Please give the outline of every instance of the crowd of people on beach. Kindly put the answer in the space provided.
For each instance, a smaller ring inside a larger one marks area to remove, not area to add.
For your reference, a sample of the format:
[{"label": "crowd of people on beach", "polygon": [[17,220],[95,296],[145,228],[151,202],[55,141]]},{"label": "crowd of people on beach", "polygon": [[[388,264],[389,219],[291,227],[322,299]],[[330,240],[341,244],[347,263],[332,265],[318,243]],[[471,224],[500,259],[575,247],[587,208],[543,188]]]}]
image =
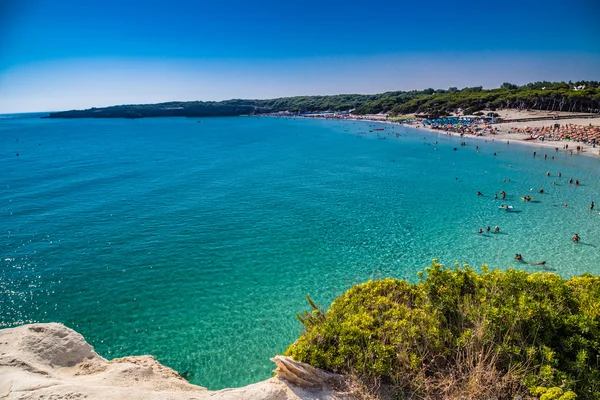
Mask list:
[{"label": "crowd of people on beach", "polygon": [[463,119],[456,117],[452,117],[448,118],[443,118],[427,120],[422,121],[423,125],[426,127],[437,130],[442,130],[445,132],[457,133],[461,135],[466,135],[483,136],[485,133],[494,134],[496,130],[488,123],[470,119]]},{"label": "crowd of people on beach", "polygon": [[543,141],[547,140],[552,141],[569,140],[587,144],[593,147],[600,143],[600,126],[595,126],[591,125],[586,126],[582,125],[567,124],[563,125],[556,123],[554,125],[541,127],[514,127],[510,129],[510,133],[528,134],[531,138]]},{"label": "crowd of people on beach", "polygon": [[[547,141],[555,142],[562,141],[568,141],[582,144],[574,146],[570,150],[568,143],[563,144],[562,149],[568,150],[572,155],[574,151],[578,153],[585,151],[584,145],[588,145],[594,148],[600,145],[600,126],[588,125],[565,124],[555,123],[553,125],[538,127],[513,127],[507,132],[510,134],[526,134],[527,136],[522,140],[538,140],[542,142]],[[430,129],[443,131],[449,134],[459,134],[461,137],[470,135],[475,136],[484,136],[502,133],[503,131],[486,120],[474,120],[463,119],[456,117],[449,117],[431,120],[416,120],[410,121],[411,125],[417,124]],[[556,147],[557,152],[560,147]]]}]

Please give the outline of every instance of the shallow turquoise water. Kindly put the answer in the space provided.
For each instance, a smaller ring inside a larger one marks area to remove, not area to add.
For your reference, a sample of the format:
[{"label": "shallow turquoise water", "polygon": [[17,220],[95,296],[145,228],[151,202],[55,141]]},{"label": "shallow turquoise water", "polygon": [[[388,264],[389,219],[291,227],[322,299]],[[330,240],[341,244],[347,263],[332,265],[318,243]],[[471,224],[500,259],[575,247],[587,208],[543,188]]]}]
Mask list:
[{"label": "shallow turquoise water", "polygon": [[[471,139],[461,148],[460,139],[413,129],[387,126],[379,139],[368,123],[240,117],[196,120],[181,118],[129,120],[74,120],[0,119],[0,324],[10,326],[35,321],[60,321],[82,333],[100,354],[109,358],[127,355],[152,354],[164,364],[191,374],[192,382],[214,389],[245,384],[268,378],[273,367],[268,358],[283,351],[302,331],[294,315],[305,308],[306,293],[325,306],[352,284],[386,276],[415,280],[416,274],[436,257],[448,265],[456,262],[504,268],[515,266],[534,272],[542,268],[512,259],[517,251],[529,262],[547,260],[547,268],[566,277],[587,272],[600,274],[598,255],[600,214],[589,210],[590,201],[600,202],[600,160],[537,149],[538,157],[532,158],[533,147]],[[476,234],[478,228],[501,226],[501,234]],[[507,200],[493,200],[493,193],[505,189]],[[501,203],[513,205],[516,212],[508,213],[498,208]],[[519,201],[533,189],[534,203]],[[583,238],[578,245],[569,240],[575,231]],[[582,186],[568,185],[569,176],[581,180]],[[548,161],[538,155],[548,152]]]}]

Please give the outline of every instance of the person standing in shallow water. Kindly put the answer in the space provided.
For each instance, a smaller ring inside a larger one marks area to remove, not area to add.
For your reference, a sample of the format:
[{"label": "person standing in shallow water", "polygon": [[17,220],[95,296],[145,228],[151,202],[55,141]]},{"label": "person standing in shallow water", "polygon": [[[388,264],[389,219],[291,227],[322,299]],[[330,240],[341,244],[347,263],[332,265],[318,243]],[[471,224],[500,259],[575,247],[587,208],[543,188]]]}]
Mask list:
[{"label": "person standing in shallow water", "polygon": [[592,210],[593,211],[595,206],[594,201],[592,201],[590,206],[590,210]]}]

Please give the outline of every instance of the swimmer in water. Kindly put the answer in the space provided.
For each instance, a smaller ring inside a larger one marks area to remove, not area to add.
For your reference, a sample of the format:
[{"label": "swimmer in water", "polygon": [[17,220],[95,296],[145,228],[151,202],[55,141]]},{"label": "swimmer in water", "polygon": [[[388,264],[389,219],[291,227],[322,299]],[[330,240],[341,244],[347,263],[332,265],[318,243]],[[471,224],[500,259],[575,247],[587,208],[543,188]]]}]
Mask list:
[{"label": "swimmer in water", "polygon": [[580,238],[578,234],[576,233],[575,233],[572,238],[573,241],[575,242],[579,242],[580,240]]},{"label": "swimmer in water", "polygon": [[495,226],[494,230],[495,232],[499,232],[500,230],[501,229],[497,226]]},{"label": "swimmer in water", "polygon": [[545,265],[546,263],[546,261],[542,261],[540,262],[536,262],[535,265]]},{"label": "swimmer in water", "polygon": [[480,228],[478,232],[480,234],[484,233],[482,232],[484,231]]},{"label": "swimmer in water", "polygon": [[523,258],[521,254],[517,253],[515,256],[515,259],[521,261],[523,260]]},{"label": "swimmer in water", "polygon": [[483,195],[479,190],[477,193],[478,196],[482,196]]}]

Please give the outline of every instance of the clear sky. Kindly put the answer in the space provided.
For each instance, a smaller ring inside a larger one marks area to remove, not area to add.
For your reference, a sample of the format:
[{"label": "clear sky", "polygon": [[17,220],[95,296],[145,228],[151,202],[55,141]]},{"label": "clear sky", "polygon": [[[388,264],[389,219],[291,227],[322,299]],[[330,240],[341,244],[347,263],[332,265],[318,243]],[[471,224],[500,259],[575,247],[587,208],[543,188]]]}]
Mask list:
[{"label": "clear sky", "polygon": [[413,1],[387,0],[358,1],[354,0],[317,2],[244,0],[198,1],[58,0],[0,0],[0,112],[50,111],[122,104],[183,100],[219,100],[233,98],[265,98],[308,94],[375,93],[383,91],[474,86],[495,87],[506,81],[519,84],[541,80],[600,80],[600,0]]}]

